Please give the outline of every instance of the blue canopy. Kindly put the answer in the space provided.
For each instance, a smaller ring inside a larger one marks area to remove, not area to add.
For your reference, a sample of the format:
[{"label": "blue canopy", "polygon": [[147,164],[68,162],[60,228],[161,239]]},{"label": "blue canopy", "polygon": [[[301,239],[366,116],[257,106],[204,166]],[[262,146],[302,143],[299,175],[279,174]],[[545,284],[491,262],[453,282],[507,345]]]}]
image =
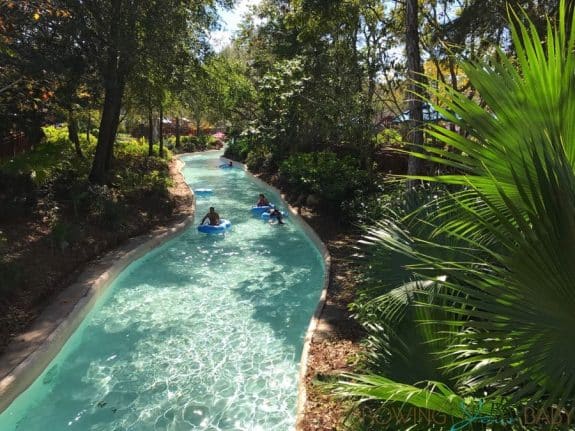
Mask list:
[{"label": "blue canopy", "polygon": [[[428,104],[423,104],[423,122],[434,122],[446,119],[430,105]],[[397,124],[407,122],[411,120],[410,116],[410,112],[411,111],[407,110],[402,113],[394,118],[392,121],[393,124]]]}]

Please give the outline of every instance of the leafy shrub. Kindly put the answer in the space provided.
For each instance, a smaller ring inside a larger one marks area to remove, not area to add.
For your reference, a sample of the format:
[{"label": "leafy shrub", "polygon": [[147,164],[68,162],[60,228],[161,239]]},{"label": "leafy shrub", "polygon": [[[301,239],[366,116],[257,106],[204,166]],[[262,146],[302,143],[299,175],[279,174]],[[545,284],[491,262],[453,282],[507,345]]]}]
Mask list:
[{"label": "leafy shrub", "polygon": [[80,231],[78,226],[76,225],[64,222],[58,222],[52,229],[50,236],[51,241],[53,250],[57,250],[64,251],[69,244],[74,242],[78,239],[80,235]]},{"label": "leafy shrub", "polygon": [[44,128],[46,139],[31,151],[20,155],[4,163],[1,167],[2,171],[8,174],[28,174],[33,180],[35,184],[42,185],[49,181],[53,178],[55,172],[62,164],[73,158],[73,144],[68,140],[67,129],[63,127],[48,126]]},{"label": "leafy shrub", "polygon": [[90,215],[94,223],[101,226],[109,228],[117,228],[121,227],[123,221],[125,220],[127,215],[125,206],[118,198],[118,193],[116,190],[112,189],[107,186],[92,185],[88,187],[90,206]]},{"label": "leafy shrub", "polygon": [[43,130],[46,138],[45,138],[47,142],[65,144],[69,143],[68,136],[68,131],[67,127],[63,126],[47,126],[43,128]]},{"label": "leafy shrub", "polygon": [[24,280],[24,274],[26,273],[26,269],[20,264],[16,262],[5,262],[0,259],[0,295],[7,297],[23,284]]},{"label": "leafy shrub", "polygon": [[198,146],[196,140],[194,136],[182,136],[180,139],[180,147],[179,151],[182,152],[186,153],[190,152],[194,152],[198,150]]},{"label": "leafy shrub", "polygon": [[131,137],[127,137],[119,134],[116,142],[115,149],[115,155],[120,158],[126,155],[135,156],[137,155],[146,157],[148,154],[148,145],[144,138],[139,139],[135,139]]},{"label": "leafy shrub", "polygon": [[29,209],[35,205],[36,201],[36,186],[30,174],[24,173],[13,173],[0,171],[0,218],[5,217],[16,217],[25,214]]},{"label": "leafy shrub", "polygon": [[365,224],[380,219],[387,213],[386,209],[395,198],[396,188],[394,184],[384,185],[383,180],[374,180],[373,184],[368,188],[359,189],[355,192],[353,197],[341,203],[341,210],[346,219],[352,222],[360,224]]},{"label": "leafy shrub", "polygon": [[318,196],[323,202],[333,209],[341,210],[340,202],[352,199],[357,192],[368,186],[368,176],[366,172],[360,169],[358,159],[351,156],[340,156],[335,153],[326,151],[317,153],[304,153],[291,156],[281,164],[279,172],[280,180],[293,192],[299,194],[313,194]]},{"label": "leafy shrub", "polygon": [[209,149],[215,149],[219,147],[217,146],[220,146],[219,142],[214,136],[210,135],[201,135],[196,137],[196,141],[198,146],[204,150]]},{"label": "leafy shrub", "polygon": [[[221,145],[217,139],[211,135],[191,136],[185,135],[180,137],[180,148],[176,150],[181,153],[193,152],[219,148]],[[168,139],[169,144],[169,148],[173,148],[175,151],[175,136],[170,136]]]},{"label": "leafy shrub", "polygon": [[152,171],[145,173],[141,184],[142,188],[148,190],[157,194],[165,194],[168,188],[171,184],[171,179],[167,173],[159,170],[152,170]]},{"label": "leafy shrub", "polygon": [[[76,156],[73,144],[69,141],[67,127],[47,126],[43,128],[45,136],[44,141],[35,147],[32,151],[18,155],[12,159],[5,162],[0,166],[0,170],[9,175],[29,175],[37,186],[44,186],[51,182],[63,172],[68,169],[79,169],[83,172],[87,172],[91,162],[87,159],[80,159]],[[95,151],[96,140],[92,139],[89,145],[84,134],[80,134],[80,142],[85,155],[91,154]]]},{"label": "leafy shrub", "polygon": [[245,138],[238,138],[229,142],[224,153],[224,157],[241,162],[245,162],[248,156],[250,150],[249,141]]},{"label": "leafy shrub", "polygon": [[169,164],[167,160],[159,157],[144,157],[136,155],[125,154],[119,161],[119,165],[114,174],[114,186],[126,193],[130,193],[136,190],[150,190],[154,188],[159,188],[158,183],[163,188],[168,188],[170,179],[169,174]]},{"label": "leafy shrub", "polygon": [[[174,136],[169,136],[164,139],[164,144],[166,148],[172,151],[174,151],[176,148],[176,137]],[[181,144],[181,140],[180,138],[180,142]]]},{"label": "leafy shrub", "polygon": [[250,171],[258,173],[261,172],[273,172],[275,165],[273,155],[272,153],[262,147],[259,147],[254,149],[249,152],[246,158],[246,163]]},{"label": "leafy shrub", "polygon": [[[391,217],[402,217],[407,216],[416,210],[436,204],[448,194],[450,190],[448,186],[429,183],[419,183],[408,189],[404,183],[394,182],[384,182],[384,177],[374,181],[370,188],[358,190],[352,199],[342,203],[342,210],[348,219],[363,225],[370,225],[375,221]],[[457,189],[452,187],[453,191]]]},{"label": "leafy shrub", "polygon": [[375,141],[377,146],[402,148],[405,144],[403,140],[402,136],[397,130],[390,128],[386,128],[375,136]]},{"label": "leafy shrub", "polygon": [[88,187],[88,183],[87,179],[88,173],[88,169],[79,169],[78,166],[69,166],[60,170],[51,183],[51,188],[54,198],[59,202],[63,202],[70,203],[74,216],[78,216],[86,212],[90,205],[90,196],[87,191]]}]

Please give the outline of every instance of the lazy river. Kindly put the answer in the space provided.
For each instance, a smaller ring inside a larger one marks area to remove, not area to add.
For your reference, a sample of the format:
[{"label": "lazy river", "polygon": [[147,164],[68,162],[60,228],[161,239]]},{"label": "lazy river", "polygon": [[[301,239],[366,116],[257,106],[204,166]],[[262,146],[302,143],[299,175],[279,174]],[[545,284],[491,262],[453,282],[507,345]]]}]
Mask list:
[{"label": "lazy river", "polygon": [[324,263],[319,251],[302,229],[290,218],[284,226],[268,224],[253,216],[249,210],[261,192],[281,206],[279,196],[261,186],[240,168],[218,169],[220,153],[214,152],[184,157],[183,175],[192,188],[213,188],[213,196],[197,197],[196,226],[211,205],[222,217],[233,221],[232,230],[223,236],[204,235],[191,226],[183,234],[131,264],[114,282],[40,377],[0,415],[0,431],[45,431],[77,430],[88,431],[290,430],[294,428],[299,364],[305,333],[320,296],[324,277]]}]

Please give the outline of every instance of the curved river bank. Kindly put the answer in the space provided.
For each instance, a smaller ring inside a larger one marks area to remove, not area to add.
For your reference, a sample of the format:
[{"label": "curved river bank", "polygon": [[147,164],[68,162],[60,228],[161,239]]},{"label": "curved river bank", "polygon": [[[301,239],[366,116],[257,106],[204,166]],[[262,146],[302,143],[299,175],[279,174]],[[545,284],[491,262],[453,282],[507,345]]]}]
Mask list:
[{"label": "curved river bank", "polygon": [[75,430],[105,431],[136,430],[288,430],[294,427],[299,363],[306,330],[323,288],[324,264],[318,250],[301,228],[288,219],[285,226],[270,225],[251,215],[249,209],[261,191],[277,203],[280,198],[259,185],[241,169],[219,169],[219,152],[183,157],[186,164],[183,172],[187,182],[195,188],[213,188],[214,196],[197,198],[196,225],[211,206],[233,223],[232,231],[223,236],[211,236],[198,233],[195,227],[130,265],[115,281],[41,376],[0,417],[1,431]]}]

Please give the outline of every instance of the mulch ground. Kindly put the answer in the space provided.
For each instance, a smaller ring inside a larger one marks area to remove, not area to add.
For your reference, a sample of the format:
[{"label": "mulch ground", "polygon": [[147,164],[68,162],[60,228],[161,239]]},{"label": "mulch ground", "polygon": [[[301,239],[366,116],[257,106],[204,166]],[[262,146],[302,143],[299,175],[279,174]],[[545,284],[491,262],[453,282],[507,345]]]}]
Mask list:
[{"label": "mulch ground", "polygon": [[166,202],[166,207],[171,210],[152,214],[149,209],[134,203],[129,207],[129,213],[119,229],[112,230],[87,224],[77,224],[77,240],[58,244],[54,242],[50,218],[53,213],[53,209],[44,208],[41,201],[33,212],[15,221],[0,223],[0,230],[5,240],[1,247],[2,260],[13,273],[11,279],[15,286],[1,286],[0,293],[0,354],[5,349],[10,340],[24,332],[31,323],[59,292],[69,285],[85,267],[88,263],[125,242],[130,238],[146,233],[157,227],[169,225],[189,215],[192,207],[191,195],[173,160],[170,170],[175,183],[170,191],[170,202]]},{"label": "mulch ground", "polygon": [[358,266],[353,257],[359,236],[357,231],[341,225],[335,220],[331,220],[303,208],[300,214],[314,229],[326,245],[331,255],[331,271],[326,304],[310,347],[307,372],[305,380],[307,396],[302,429],[306,431],[342,430],[342,423],[349,410],[340,400],[334,399],[320,382],[332,381],[342,372],[351,372],[360,352],[360,341],[364,333],[355,320],[350,317],[348,306],[355,296]]}]

